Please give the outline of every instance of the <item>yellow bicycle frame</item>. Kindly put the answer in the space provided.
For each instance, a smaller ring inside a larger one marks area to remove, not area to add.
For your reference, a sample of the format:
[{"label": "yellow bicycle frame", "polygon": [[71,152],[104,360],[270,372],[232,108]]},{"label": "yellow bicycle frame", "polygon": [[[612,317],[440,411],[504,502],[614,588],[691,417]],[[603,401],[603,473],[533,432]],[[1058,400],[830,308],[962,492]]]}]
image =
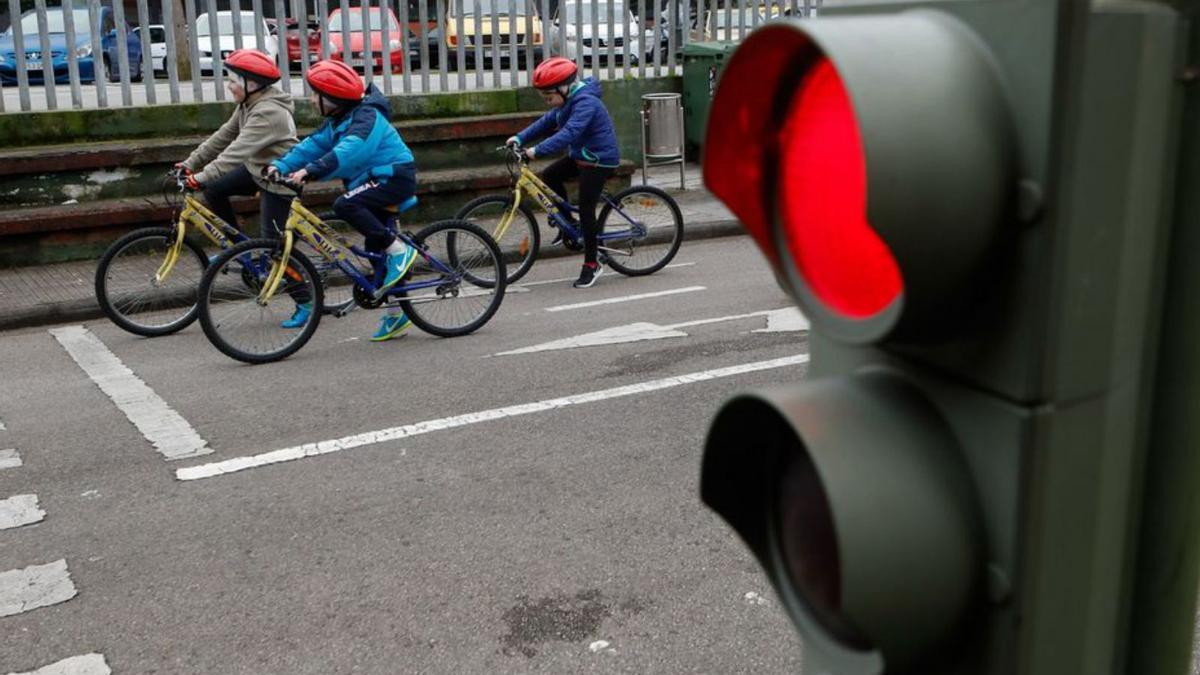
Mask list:
[{"label": "yellow bicycle frame", "polygon": [[347,260],[350,254],[350,243],[326,224],[315,214],[303,205],[298,197],[291,202],[290,213],[282,236],[283,250],[279,259],[274,263],[258,299],[259,305],[266,305],[276,292],[289,267],[282,263],[289,259],[294,246],[296,233],[329,261],[335,263]]},{"label": "yellow bicycle frame", "polygon": [[523,194],[529,194],[547,213],[556,214],[561,212],[554,200],[550,195],[554,194],[552,189],[548,186],[526,165],[522,164],[521,173],[514,187],[512,207],[501,220],[492,234],[493,240],[499,242],[515,217],[520,205]]},{"label": "yellow bicycle frame", "polygon": [[177,221],[176,238],[155,275],[156,284],[161,284],[169,275],[178,259],[189,224],[203,233],[220,248],[225,249],[230,247],[229,237],[237,233],[236,228],[226,223],[198,200],[186,193],[184,199],[184,206]]}]

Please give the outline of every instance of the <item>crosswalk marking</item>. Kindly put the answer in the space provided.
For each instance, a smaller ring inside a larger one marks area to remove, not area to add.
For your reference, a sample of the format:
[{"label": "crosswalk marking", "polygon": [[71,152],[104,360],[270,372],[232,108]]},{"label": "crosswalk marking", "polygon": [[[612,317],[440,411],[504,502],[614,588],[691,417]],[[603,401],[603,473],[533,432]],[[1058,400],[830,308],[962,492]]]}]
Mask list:
[{"label": "crosswalk marking", "polygon": [[810,359],[806,353],[791,356],[692,373],[608,389],[432,420],[320,442],[307,444],[255,455],[177,469],[176,478],[182,481],[203,479],[283,462],[332,453],[363,446],[397,440],[427,433],[515,416],[548,411],[570,406],[661,390],[688,384],[753,372],[802,364]]},{"label": "crosswalk marking", "polygon": [[35,670],[18,673],[12,672],[7,675],[111,675],[111,670],[107,664],[104,655],[97,653],[71,657],[42,667]]},{"label": "crosswalk marking", "polygon": [[615,297],[592,301],[549,307],[544,310],[550,312],[557,312],[581,309],[608,304],[612,304],[665,296],[707,290],[703,285],[662,291]]},{"label": "crosswalk marking", "polygon": [[77,595],[77,590],[69,575],[66,560],[60,559],[47,564],[30,566],[22,569],[0,572],[0,618],[67,601]]},{"label": "crosswalk marking", "polygon": [[16,449],[11,448],[9,449],[0,449],[0,470],[5,469],[20,467],[22,463],[21,459]]},{"label": "crosswalk marking", "polygon": [[0,530],[15,528],[42,521],[46,514],[39,506],[37,495],[31,494],[23,494],[0,500]]},{"label": "crosswalk marking", "polygon": [[173,460],[194,457],[211,453],[206,443],[184,418],[171,408],[153,390],[137,377],[93,334],[81,325],[49,330],[84,371],[167,460]]}]

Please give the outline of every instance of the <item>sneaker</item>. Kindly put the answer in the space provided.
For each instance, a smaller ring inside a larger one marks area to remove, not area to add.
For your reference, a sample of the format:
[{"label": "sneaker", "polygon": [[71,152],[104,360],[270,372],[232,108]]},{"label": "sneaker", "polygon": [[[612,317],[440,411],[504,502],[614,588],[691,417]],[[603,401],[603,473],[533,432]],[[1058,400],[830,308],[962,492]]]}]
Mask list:
[{"label": "sneaker", "polygon": [[381,297],[384,291],[396,285],[405,275],[416,261],[417,253],[414,248],[406,245],[402,253],[388,255],[386,262],[387,272],[384,280],[375,297]]},{"label": "sneaker", "polygon": [[576,288],[587,288],[593,285],[602,272],[602,268],[597,264],[591,264],[585,263],[582,267],[580,277],[572,284]]},{"label": "sneaker", "polygon": [[408,331],[412,324],[410,319],[402,312],[398,314],[385,314],[382,318],[375,334],[371,336],[370,341],[379,342],[401,337]]},{"label": "sneaker", "polygon": [[291,318],[281,323],[281,327],[289,329],[294,329],[303,327],[309,320],[311,316],[314,304],[310,303],[297,304],[294,312]]}]

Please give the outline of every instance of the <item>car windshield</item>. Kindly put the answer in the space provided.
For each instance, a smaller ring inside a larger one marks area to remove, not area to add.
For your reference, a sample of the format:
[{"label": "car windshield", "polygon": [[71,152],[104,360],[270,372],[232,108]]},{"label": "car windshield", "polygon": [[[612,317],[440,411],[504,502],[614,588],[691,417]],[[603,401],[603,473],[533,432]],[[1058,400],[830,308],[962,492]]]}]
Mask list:
[{"label": "car windshield", "polygon": [[[227,15],[217,14],[217,35],[235,35],[234,24],[232,14]],[[243,12],[240,18],[240,31],[242,35],[255,35],[255,24],[253,12]],[[197,19],[197,36],[207,36],[211,34],[210,19],[207,14],[202,14]]]},{"label": "car windshield", "polygon": [[[350,31],[356,32],[363,31],[363,17],[361,11],[350,11],[347,22]],[[370,13],[370,30],[375,31],[381,31],[383,26],[379,9],[371,8]],[[343,27],[342,14],[339,10],[330,17],[328,28],[330,32],[342,31]],[[388,26],[389,32],[399,32],[399,26],[395,18],[388,13]]]},{"label": "car windshield", "polygon": [[[55,33],[62,34],[66,32],[65,25],[65,13],[58,8],[51,8],[46,11],[47,33]],[[37,35],[39,31],[37,13],[31,13],[22,17],[21,26],[23,35]],[[85,33],[88,29],[88,10],[75,9],[72,14],[75,30],[79,33]],[[10,26],[4,33],[10,35],[14,32]]]},{"label": "car windshield", "polygon": [[[588,20],[595,16],[605,20],[608,15],[609,2],[566,2],[564,11],[568,21],[575,22],[579,17]],[[613,17],[619,17],[626,16],[628,11],[623,3],[613,1],[612,6]]]},{"label": "car windshield", "polygon": [[520,16],[530,14],[528,3],[521,0],[463,0],[463,16],[471,16],[477,12],[482,15],[492,15],[507,16],[513,14]]}]

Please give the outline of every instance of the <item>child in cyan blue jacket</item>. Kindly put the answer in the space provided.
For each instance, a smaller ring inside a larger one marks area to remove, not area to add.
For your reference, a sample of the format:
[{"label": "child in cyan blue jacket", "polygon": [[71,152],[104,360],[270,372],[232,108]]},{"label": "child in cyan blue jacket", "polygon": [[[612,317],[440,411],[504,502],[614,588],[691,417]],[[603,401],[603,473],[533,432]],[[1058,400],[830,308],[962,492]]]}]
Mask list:
[{"label": "child in cyan blue jacket", "polygon": [[[307,80],[313,91],[313,103],[327,119],[315,132],[272,163],[268,170],[288,175],[295,182],[328,178],[342,178],[347,191],[334,202],[334,212],[364,236],[367,250],[387,252],[386,273],[379,295],[402,279],[417,258],[417,252],[398,239],[386,225],[392,209],[416,192],[416,170],[413,154],[390,122],[390,107],[381,92],[373,85],[366,89],[355,71],[342,62],[320,61],[309,68]],[[385,314],[371,341],[382,341],[403,335],[412,324],[403,312]],[[301,315],[313,309],[299,304],[296,313]]]},{"label": "child in cyan blue jacket", "polygon": [[[619,149],[611,117],[601,100],[600,84],[591,78],[578,82],[576,64],[567,58],[555,57],[542,62],[534,71],[533,83],[552,110],[508,141],[510,145],[522,146],[533,140],[549,134],[541,143],[524,151],[529,158],[552,156],[567,149],[568,154],[545,169],[540,177],[561,197],[567,199],[565,180],[579,177],[579,194],[578,205],[585,246],[584,262],[579,279],[572,284],[578,289],[593,286],[601,271],[598,261],[598,228],[594,212],[605,184],[619,163]],[[560,232],[553,243],[562,239]]]}]

